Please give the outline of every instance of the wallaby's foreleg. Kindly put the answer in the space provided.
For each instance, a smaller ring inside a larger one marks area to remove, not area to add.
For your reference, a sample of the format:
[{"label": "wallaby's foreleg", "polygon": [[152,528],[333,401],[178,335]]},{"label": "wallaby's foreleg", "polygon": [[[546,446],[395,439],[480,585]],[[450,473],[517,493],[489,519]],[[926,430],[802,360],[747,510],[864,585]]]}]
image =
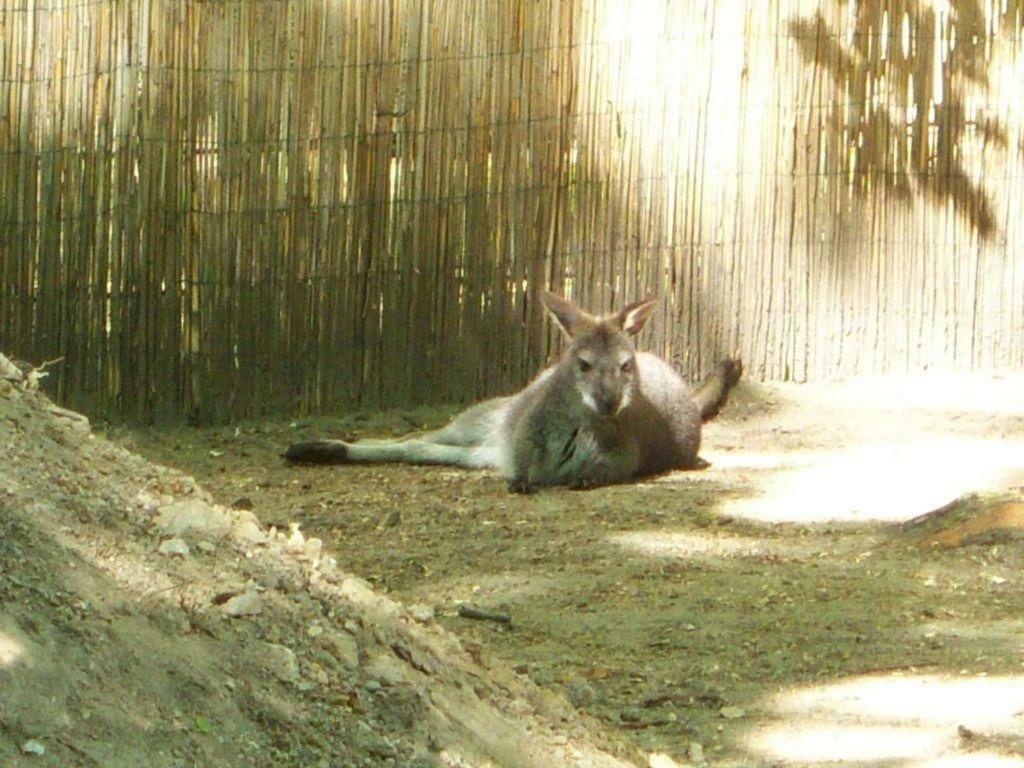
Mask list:
[{"label": "wallaby's foreleg", "polygon": [[601,442],[589,431],[568,427],[546,431],[542,428],[533,427],[518,433],[514,449],[512,473],[508,485],[510,491],[517,493],[529,493],[542,486],[565,485],[578,490],[622,482],[634,476],[640,466],[640,452],[635,441],[627,438],[609,439]]},{"label": "wallaby's foreleg", "polygon": [[707,421],[716,416],[721,408],[725,404],[729,392],[737,382],[742,374],[742,362],[738,359],[726,359],[717,363],[712,371],[697,387],[693,393],[693,398],[700,411],[702,421]]}]

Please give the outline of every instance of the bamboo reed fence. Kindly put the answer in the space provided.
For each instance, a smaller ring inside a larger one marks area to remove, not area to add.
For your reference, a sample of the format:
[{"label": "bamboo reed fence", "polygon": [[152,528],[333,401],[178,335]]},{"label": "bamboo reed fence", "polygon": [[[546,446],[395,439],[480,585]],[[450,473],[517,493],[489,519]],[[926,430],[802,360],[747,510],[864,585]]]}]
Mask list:
[{"label": "bamboo reed fence", "polygon": [[90,413],[148,420],[185,416],[206,420],[471,399],[520,387],[558,345],[534,298],[540,286],[564,292],[599,310],[652,293],[665,298],[642,342],[696,376],[723,354],[738,352],[752,377],[801,380],[895,371],[1021,368],[1024,363],[1022,4],[1017,0],[374,0],[4,0],[0,6],[0,350],[33,361],[63,357],[54,374],[59,398]]}]

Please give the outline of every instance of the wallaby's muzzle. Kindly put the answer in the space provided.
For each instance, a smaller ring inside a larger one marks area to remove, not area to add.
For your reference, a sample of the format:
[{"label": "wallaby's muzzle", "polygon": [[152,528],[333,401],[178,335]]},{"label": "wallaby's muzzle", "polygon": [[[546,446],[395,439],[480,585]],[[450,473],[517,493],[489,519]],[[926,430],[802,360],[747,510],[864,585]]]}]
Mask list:
[{"label": "wallaby's muzzle", "polygon": [[595,409],[598,414],[602,416],[612,416],[618,413],[622,406],[622,398],[617,394],[608,393],[599,395],[595,399]]}]

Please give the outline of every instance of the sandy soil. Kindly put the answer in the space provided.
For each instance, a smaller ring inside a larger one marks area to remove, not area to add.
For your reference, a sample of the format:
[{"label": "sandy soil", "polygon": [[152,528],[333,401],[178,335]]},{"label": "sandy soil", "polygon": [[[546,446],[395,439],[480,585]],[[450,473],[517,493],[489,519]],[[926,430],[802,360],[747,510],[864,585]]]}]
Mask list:
[{"label": "sandy soil", "polygon": [[[472,652],[570,702],[588,721],[597,743],[651,766],[697,764],[748,766],[846,765],[911,768],[1001,768],[1024,765],[1024,612],[1021,492],[1024,485],[1024,377],[950,376],[813,385],[741,385],[717,420],[706,427],[703,454],[711,468],[586,492],[551,490],[525,497],[511,495],[493,473],[403,466],[286,467],[276,456],[289,442],[322,436],[385,436],[438,425],[452,411],[423,410],[202,429],[110,430],[114,439],[129,450],[193,475],[222,504],[252,509],[263,525],[285,530],[296,521],[349,571],[457,634]],[[508,615],[508,624],[460,617],[460,605]]]},{"label": "sandy soil", "polygon": [[407,611],[344,570],[316,537],[305,535],[290,521],[275,530],[242,504],[219,505],[191,477],[151,463],[92,434],[85,419],[54,407],[0,354],[0,767],[83,766],[121,767],[250,766],[337,768],[376,766],[467,768],[472,766],[624,768],[644,759],[638,750],[600,733],[566,702],[497,663],[480,646],[446,633],[426,608]]}]

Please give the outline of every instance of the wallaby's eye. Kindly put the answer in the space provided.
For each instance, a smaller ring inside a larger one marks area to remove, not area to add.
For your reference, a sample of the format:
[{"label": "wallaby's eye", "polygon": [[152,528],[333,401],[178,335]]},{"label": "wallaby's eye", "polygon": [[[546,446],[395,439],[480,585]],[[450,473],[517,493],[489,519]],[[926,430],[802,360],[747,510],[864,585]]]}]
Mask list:
[{"label": "wallaby's eye", "polygon": [[630,373],[633,369],[634,364],[632,359],[624,361],[621,365],[620,370],[624,373]]},{"label": "wallaby's eye", "polygon": [[579,370],[584,373],[591,371],[593,367],[591,363],[579,357],[578,364]]}]

